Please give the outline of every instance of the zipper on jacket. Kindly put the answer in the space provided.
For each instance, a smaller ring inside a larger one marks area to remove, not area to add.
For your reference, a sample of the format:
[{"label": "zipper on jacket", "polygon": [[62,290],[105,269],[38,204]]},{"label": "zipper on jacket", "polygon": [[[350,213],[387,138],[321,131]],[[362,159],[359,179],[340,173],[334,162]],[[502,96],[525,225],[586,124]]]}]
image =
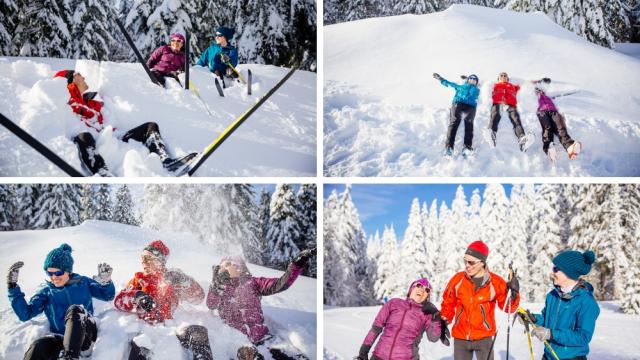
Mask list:
[{"label": "zipper on jacket", "polygon": [[487,330],[491,330],[491,328],[487,320],[486,315],[486,313],[483,304],[481,304],[479,305],[481,310],[483,322],[485,327]]},{"label": "zipper on jacket", "polygon": [[409,309],[406,309],[403,314],[400,325],[399,329],[394,337],[392,344],[390,348],[389,355],[389,359],[392,359],[392,355],[393,349],[395,345],[396,340],[399,334],[402,329],[404,322],[405,316]]}]

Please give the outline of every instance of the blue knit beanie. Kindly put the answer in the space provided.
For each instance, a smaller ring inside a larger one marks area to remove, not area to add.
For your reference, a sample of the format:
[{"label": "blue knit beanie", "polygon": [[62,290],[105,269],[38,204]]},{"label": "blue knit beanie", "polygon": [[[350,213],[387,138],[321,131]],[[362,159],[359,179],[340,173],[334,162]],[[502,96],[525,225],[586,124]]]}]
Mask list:
[{"label": "blue knit beanie", "polygon": [[569,251],[564,251],[558,254],[552,261],[554,265],[570,278],[574,280],[578,280],[580,276],[588,274],[591,271],[592,265],[595,261],[595,256],[594,252],[589,250],[582,253],[578,251],[568,250]]},{"label": "blue knit beanie", "polygon": [[45,259],[43,267],[45,271],[49,268],[57,268],[64,271],[71,273],[73,269],[73,265],[74,261],[71,255],[72,248],[68,244],[64,243],[63,244],[49,252]]},{"label": "blue knit beanie", "polygon": [[216,34],[220,34],[225,37],[228,42],[230,42],[232,39],[234,35],[235,31],[234,29],[223,26],[220,26],[216,28],[214,35]]}]

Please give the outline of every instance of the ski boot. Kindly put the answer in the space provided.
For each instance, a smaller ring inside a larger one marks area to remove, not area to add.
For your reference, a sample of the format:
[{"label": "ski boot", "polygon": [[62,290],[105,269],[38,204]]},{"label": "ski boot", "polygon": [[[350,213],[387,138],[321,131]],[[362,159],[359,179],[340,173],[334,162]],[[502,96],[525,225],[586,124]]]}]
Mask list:
[{"label": "ski boot", "polygon": [[79,356],[77,355],[72,354],[69,352],[64,351],[66,350],[62,350],[59,355],[58,360],[79,360]]},{"label": "ski boot", "polygon": [[258,352],[257,348],[250,346],[243,346],[238,349],[237,354],[237,359],[240,360],[264,360],[264,357]]},{"label": "ski boot", "polygon": [[532,133],[527,133],[519,138],[518,141],[519,147],[522,152],[526,152],[529,147],[534,143],[535,137]]},{"label": "ski boot", "polygon": [[465,146],[462,151],[462,157],[463,155],[464,159],[468,159],[471,158],[475,154],[475,150],[471,147],[467,147]]},{"label": "ski boot", "polygon": [[452,158],[454,153],[453,148],[447,147],[446,147],[443,155],[444,155],[445,158]]},{"label": "ski boot", "polygon": [[547,155],[554,166],[556,165],[557,159],[557,152],[555,148],[554,143],[551,143],[549,146],[548,150],[547,148]]},{"label": "ski boot", "polygon": [[574,143],[567,148],[567,151],[569,159],[572,160],[576,158],[580,152],[582,147],[581,143],[579,141],[575,141]]},{"label": "ski boot", "polygon": [[186,155],[178,158],[172,158],[166,157],[162,162],[165,169],[171,172],[174,172],[179,169],[186,165],[190,164],[196,157],[199,153],[190,153]]}]

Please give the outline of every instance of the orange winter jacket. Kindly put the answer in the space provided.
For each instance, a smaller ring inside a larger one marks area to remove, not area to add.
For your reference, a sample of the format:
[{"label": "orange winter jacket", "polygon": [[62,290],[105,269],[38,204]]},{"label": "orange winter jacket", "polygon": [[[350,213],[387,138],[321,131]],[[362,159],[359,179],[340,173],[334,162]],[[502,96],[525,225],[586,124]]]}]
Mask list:
[{"label": "orange winter jacket", "polygon": [[[465,340],[477,340],[492,336],[496,334],[495,311],[496,304],[503,310],[507,295],[507,288],[505,280],[496,274],[487,271],[481,286],[475,291],[473,282],[464,271],[455,274],[448,284],[443,294],[443,299],[441,307],[441,314],[449,323],[453,323],[452,334],[453,338]],[[518,307],[520,298],[518,294],[511,304],[511,312],[514,313]]]},{"label": "orange winter jacket", "polygon": [[89,93],[81,94],[76,84],[72,83],[67,86],[70,96],[68,103],[74,112],[80,116],[87,126],[96,129],[98,132],[102,130],[103,126],[103,117],[101,110],[103,106],[102,102],[93,99],[96,93]]}]

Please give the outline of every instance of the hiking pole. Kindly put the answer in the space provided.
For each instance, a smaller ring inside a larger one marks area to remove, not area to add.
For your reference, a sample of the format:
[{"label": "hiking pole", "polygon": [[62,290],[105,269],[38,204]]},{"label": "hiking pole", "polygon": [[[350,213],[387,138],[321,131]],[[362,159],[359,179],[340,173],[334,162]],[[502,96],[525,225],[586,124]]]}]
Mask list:
[{"label": "hiking pole", "polygon": [[492,341],[491,346],[489,350],[489,352],[487,356],[486,360],[490,360],[492,355],[495,342],[497,338],[498,330],[496,330],[496,332]]},{"label": "hiking pole", "polygon": [[[531,325],[534,329],[538,327],[533,322],[528,315],[526,311],[526,310],[521,307],[520,307],[516,310],[523,315],[525,319],[525,324],[531,324]],[[554,350],[548,342],[549,341],[543,340],[543,342],[546,348],[550,351],[553,356],[555,360],[560,360],[558,356]],[[533,358],[533,352],[532,354],[532,360]],[[530,338],[530,333],[529,335],[529,340]],[[528,329],[528,326],[525,327]]]},{"label": "hiking pole", "polygon": [[525,329],[525,333],[527,334],[528,345],[530,353],[531,359],[532,360],[534,360],[534,355],[533,351],[532,344],[530,329],[529,324],[531,324],[527,321],[525,321],[524,325]]},{"label": "hiking pole", "polygon": [[238,77],[243,84],[245,84],[247,83],[245,79],[244,79],[239,71],[230,63],[230,62],[224,63],[232,69],[232,70]]}]

